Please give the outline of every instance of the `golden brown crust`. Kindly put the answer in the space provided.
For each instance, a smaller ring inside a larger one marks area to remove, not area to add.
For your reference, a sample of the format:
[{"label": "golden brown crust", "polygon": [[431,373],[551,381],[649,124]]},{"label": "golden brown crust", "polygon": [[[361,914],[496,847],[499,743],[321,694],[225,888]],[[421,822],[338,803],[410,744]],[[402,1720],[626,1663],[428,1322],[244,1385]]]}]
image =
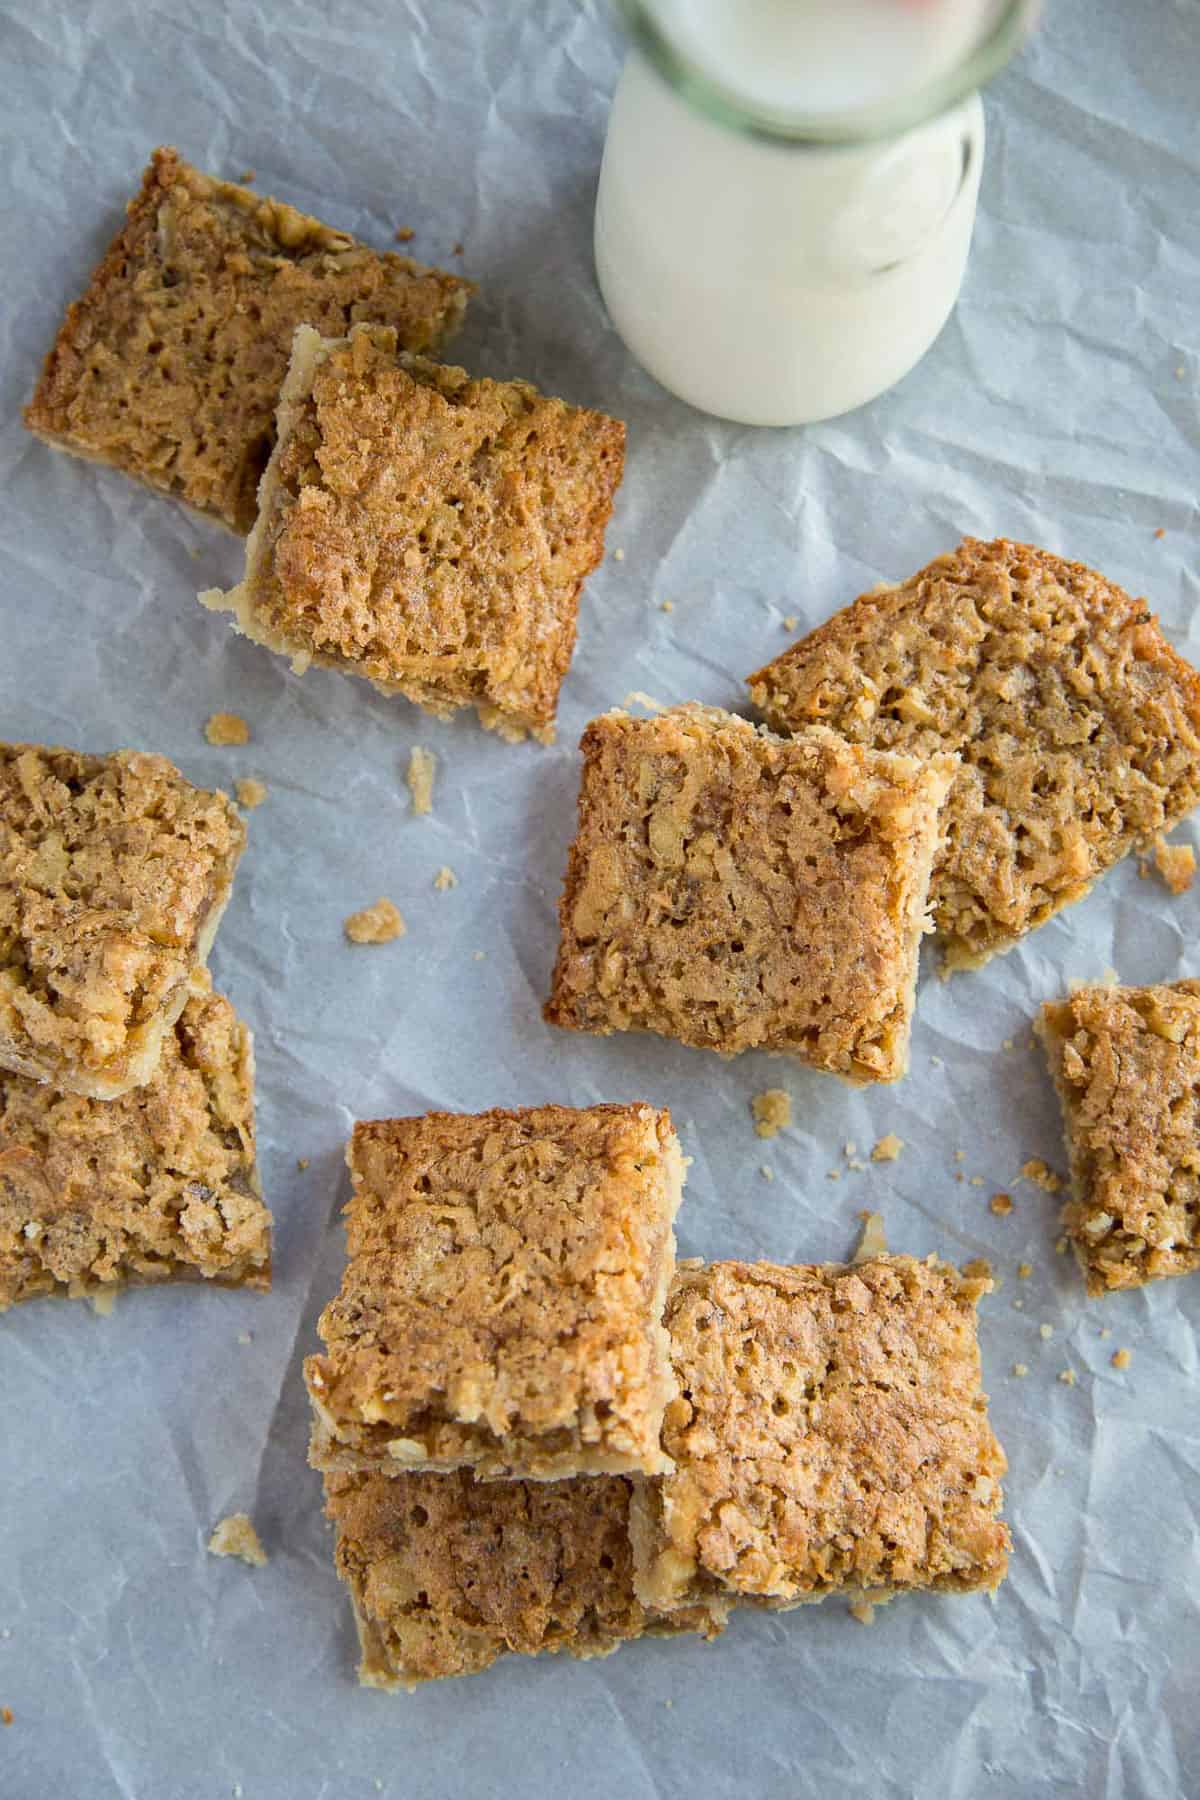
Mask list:
[{"label": "golden brown crust", "polygon": [[257,484],[270,452],[274,411],[297,324],[308,323],[337,335],[362,318],[390,325],[415,352],[435,348],[460,320],[471,284],[389,252],[380,254],[283,203],[197,171],[167,147],[155,150],[121,232],[96,270],[83,297],[69,308],[24,418],[29,428],[61,448],[118,467],[243,533],[253,524]]},{"label": "golden brown crust", "polygon": [[1169,647],[1146,605],[1097,573],[1031,546],[969,539],[900,586],[864,595],[748,680],[754,702],[777,730],[825,723],[856,742],[923,755],[939,749],[961,753],[962,767],[945,809],[946,841],[932,885],[937,930],[945,942],[947,968],[973,965],[1010,945],[1085,892],[1116,861],[1181,819],[1200,800],[1200,676]]},{"label": "golden brown crust", "polygon": [[164,757],[126,750],[104,757],[58,748],[0,744],[0,1068],[96,1098],[112,1099],[153,1075],[164,1035],[178,1017],[204,962],[245,842],[245,828],[224,793],[193,787]]},{"label": "golden brown crust", "polygon": [[560,945],[546,1017],[551,1023],[590,1031],[649,1030],[727,1055],[753,1047],[782,1051],[853,1080],[891,1080],[904,1073],[930,865],[938,842],[938,807],[954,772],[948,758],[919,763],[850,746],[821,730],[783,741],[717,709],[683,705],[649,720],[612,712],[593,721],[584,733],[578,832],[570,852],[560,910]]},{"label": "golden brown crust", "polygon": [[364,325],[339,342],[300,330],[279,410],[279,443],[263,483],[259,521],[248,546],[245,580],[227,596],[203,594],[205,605],[234,610],[241,630],[305,668],[311,661],[363,676],[441,716],[467,705],[508,736],[551,736],[559,690],[573,651],[581,584],[602,557],[604,532],[623,467],[624,427],[616,421],[545,396],[526,383],[472,379],[462,370],[397,352],[394,332]]},{"label": "golden brown crust", "polygon": [[1063,1208],[1062,1225],[1084,1273],[1089,1295],[1093,1296],[1200,1269],[1200,981],[1188,980],[1145,988],[1097,986],[1078,989],[1065,1000],[1044,1004],[1037,1025],[1062,1107],[1071,1165],[1073,1195]]},{"label": "golden brown crust", "polygon": [[554,1483],[512,1482],[477,1484],[463,1471],[447,1474],[325,1476],[326,1512],[337,1528],[336,1567],[352,1596],[363,1654],[359,1678],[370,1686],[411,1688],[421,1681],[480,1672],[507,1651],[528,1655],[565,1651],[578,1658],[603,1655],[648,1632],[699,1631],[711,1638],[722,1629],[726,1608],[694,1609],[664,1617],[645,1609],[634,1595],[628,1530],[628,1483],[620,1477],[588,1477]]},{"label": "golden brown crust", "polygon": [[998,1515],[1005,1459],[987,1421],[975,1329],[976,1299],[991,1284],[935,1261],[880,1255],[848,1267],[723,1263],[680,1267],[666,1313],[681,1396],[669,1406],[662,1443],[677,1465],[662,1481],[639,1483],[632,1521],[637,1593],[649,1605],[692,1604],[720,1590],[771,1605],[791,1606],[836,1591],[993,1588],[1004,1577],[1009,1536]]},{"label": "golden brown crust", "polygon": [[54,1093],[49,1087],[15,1076],[0,1075],[0,1308],[45,1294],[96,1296],[122,1285],[193,1279],[266,1290],[270,1284],[270,1214],[260,1198],[255,1155],[253,1059],[250,1035],[226,1000],[212,993],[197,993],[189,1000],[167,1043],[152,1081],[110,1102]]},{"label": "golden brown crust", "polygon": [[475,1468],[480,1475],[546,1478],[664,1467],[659,1438],[664,1406],[674,1390],[660,1317],[673,1263],[672,1221],[682,1186],[683,1163],[668,1114],[637,1104],[574,1110],[558,1106],[358,1123],[348,1151],[355,1190],[347,1212],[348,1262],[339,1294],[318,1321],[328,1354],[308,1358],[304,1372],[317,1417],[311,1460],[323,1470]]}]

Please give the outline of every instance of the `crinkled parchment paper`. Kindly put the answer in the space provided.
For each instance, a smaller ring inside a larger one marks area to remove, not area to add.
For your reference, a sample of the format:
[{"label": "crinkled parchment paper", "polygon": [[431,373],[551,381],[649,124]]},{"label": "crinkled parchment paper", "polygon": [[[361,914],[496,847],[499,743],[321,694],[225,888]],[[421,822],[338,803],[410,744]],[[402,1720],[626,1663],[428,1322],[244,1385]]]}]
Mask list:
[{"label": "crinkled parchment paper", "polygon": [[[1069,915],[981,973],[922,983],[910,1078],[864,1094],[758,1055],[728,1063],[655,1040],[558,1035],[541,1023],[584,721],[631,691],[739,705],[741,677],[786,644],[785,615],[811,626],[878,579],[904,576],[966,532],[1029,539],[1096,565],[1155,604],[1175,642],[1200,659],[1196,564],[1200,23],[1197,0],[1052,0],[1037,44],[988,93],[989,144],[977,236],[962,304],[926,362],[889,397],[850,418],[801,432],[762,432],[709,421],[669,398],[633,365],[608,327],[591,278],[590,219],[605,117],[624,47],[603,0],[183,4],[181,0],[0,6],[4,254],[0,331],[0,735],[71,744],[157,748],[203,783],[266,782],[213,970],[256,1031],[264,1182],[278,1222],[276,1288],[268,1298],[185,1289],[123,1296],[109,1319],[62,1301],[17,1308],[0,1323],[0,1706],[0,1792],[9,1800],[551,1796],[639,1800],[1172,1795],[1200,1792],[1200,1437],[1196,1335],[1200,1281],[1088,1305],[1069,1259],[1054,1256],[1056,1201],[1017,1176],[1031,1156],[1063,1166],[1055,1108],[1029,1033],[1032,1010],[1074,977],[1172,978],[1199,970],[1200,890],[1174,900],[1130,861]],[[355,1687],[353,1633],[305,1454],[306,1408],[298,1368],[341,1265],[342,1144],[353,1115],[635,1097],[671,1106],[693,1161],[679,1233],[683,1253],[820,1260],[849,1253],[862,1207],[881,1210],[894,1248],[991,1259],[1004,1284],[982,1309],[984,1371],[1010,1466],[1013,1573],[997,1598],[897,1602],[866,1630],[837,1602],[786,1617],[738,1617],[720,1645],[645,1643],[593,1664],[509,1659],[487,1675],[394,1698]],[[17,421],[58,316],[111,236],[151,145],[161,141],[385,245],[411,226],[413,254],[464,269],[482,286],[457,353],[472,369],[522,377],[628,420],[631,452],[604,566],[587,587],[557,748],[508,747],[467,721],[443,725],[332,672],[299,678],[195,604],[194,592],[239,573],[237,541],[116,476],[49,453]],[[214,1522],[234,1509],[251,1512],[272,1560],[259,1571],[205,1554]],[[341,920],[384,893],[404,912],[408,936],[376,949],[346,945]],[[794,1128],[765,1144],[752,1131],[750,1095],[782,1082],[793,1096]],[[416,743],[440,759],[432,816],[413,817],[403,773]],[[219,708],[250,720],[245,748],[210,748],[202,725]],[[877,1137],[905,1139],[898,1161],[854,1170]]]}]

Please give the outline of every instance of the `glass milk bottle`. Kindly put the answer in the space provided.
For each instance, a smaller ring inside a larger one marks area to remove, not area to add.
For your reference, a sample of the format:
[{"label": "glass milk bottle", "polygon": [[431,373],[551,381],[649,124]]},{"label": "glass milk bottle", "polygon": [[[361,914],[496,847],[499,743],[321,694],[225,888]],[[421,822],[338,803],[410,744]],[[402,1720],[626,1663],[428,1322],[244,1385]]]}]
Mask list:
[{"label": "glass milk bottle", "polygon": [[1032,19],[1034,0],[620,0],[634,40],[613,101],[597,197],[594,245],[598,279],[613,324],[637,359],[664,387],[708,413],[753,425],[792,425],[833,417],[869,401],[899,381],[928,350],[953,308],[965,273],[982,167],[985,124],[977,87],[1009,58]]}]

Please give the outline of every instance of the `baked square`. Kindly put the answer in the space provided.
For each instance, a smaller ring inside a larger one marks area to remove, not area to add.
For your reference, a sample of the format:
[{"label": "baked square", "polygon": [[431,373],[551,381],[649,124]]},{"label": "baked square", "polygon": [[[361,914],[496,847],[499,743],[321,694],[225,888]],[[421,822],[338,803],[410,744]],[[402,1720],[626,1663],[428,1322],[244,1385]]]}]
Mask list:
[{"label": "baked square", "polygon": [[60,748],[0,743],[0,1068],[85,1096],[110,1100],[151,1079],[165,1039],[184,1007],[190,988],[207,959],[245,841],[245,829],[224,793],[196,788],[164,757],[131,750],[100,756]]},{"label": "baked square", "polygon": [[687,704],[647,720],[612,711],[591,722],[584,734],[578,830],[569,858],[560,910],[560,945],[546,1017],[553,1024],[602,1033],[645,1029],[727,1055],[754,1047],[783,1052],[854,1081],[894,1080],[905,1071],[930,867],[938,845],[938,808],[953,776],[953,760],[935,756],[922,763],[853,746],[820,729],[786,741],[716,709]]},{"label": "baked square", "polygon": [[232,591],[201,594],[204,605],[233,612],[243,634],[290,659],[298,673],[314,663],[368,678],[383,692],[403,695],[440,718],[466,706],[507,737],[552,738],[559,689],[572,655],[581,584],[602,557],[604,532],[623,467],[624,427],[616,421],[544,396],[525,382],[473,379],[464,371],[403,353],[389,329],[361,326],[345,338],[324,341],[313,329],[299,329],[278,412],[278,442],[261,486],[259,517],[247,545],[245,577]]},{"label": "baked square", "polygon": [[777,731],[823,723],[858,743],[924,757],[940,750],[959,753],[962,764],[944,811],[945,841],[931,880],[934,916],[947,970],[979,965],[1080,897],[1119,859],[1174,826],[1200,800],[1200,676],[1167,644],[1147,606],[1095,572],[1030,546],[968,539],[901,585],[867,593],[748,679],[753,701]]},{"label": "baked square", "polygon": [[1072,1176],[1072,1197],[1063,1208],[1062,1223],[1086,1279],[1088,1294],[1093,1296],[1200,1269],[1200,981],[1184,980],[1173,984],[1144,987],[1090,986],[1043,1006],[1037,1025],[1062,1108]]},{"label": "baked square", "polygon": [[656,1472],[667,1465],[658,1442],[665,1404],[675,1391],[661,1315],[674,1263],[673,1219],[680,1197],[685,1165],[667,1112],[632,1103],[575,1110],[557,1106],[469,1115],[440,1114],[356,1124],[348,1152],[354,1192],[347,1208],[348,1261],[339,1295],[322,1313],[318,1328],[327,1352],[307,1359],[304,1372],[316,1415],[311,1461],[326,1471],[473,1468],[480,1477],[559,1478],[581,1473]]},{"label": "baked square", "polygon": [[967,1590],[996,1587],[1005,1573],[1009,1534],[998,1516],[1005,1459],[988,1423],[976,1334],[976,1303],[991,1281],[930,1259],[880,1255],[847,1267],[728,1263],[680,1265],[666,1313],[681,1394],[668,1408],[662,1443],[676,1466],[664,1479],[636,1484],[631,1520],[636,1589],[644,1604],[666,1610],[721,1593],[782,1608],[841,1591],[879,1596],[909,1589]]},{"label": "baked square", "polygon": [[278,201],[200,172],[167,147],[155,150],[124,227],[93,275],[84,296],[69,308],[24,418],[29,428],[58,448],[119,468],[244,534],[255,521],[257,487],[271,449],[274,413],[296,326],[304,322],[336,335],[361,318],[391,325],[412,350],[434,349],[459,323],[471,284],[393,253],[382,254]]},{"label": "baked square", "polygon": [[580,1658],[605,1655],[637,1636],[697,1631],[710,1638],[721,1631],[728,1608],[721,1603],[656,1616],[634,1596],[628,1527],[629,1483],[620,1476],[595,1476],[555,1482],[475,1482],[465,1470],[441,1474],[334,1474],[325,1476],[326,1510],[336,1527],[335,1567],[351,1594],[362,1653],[359,1675],[365,1686],[410,1689],[422,1681],[480,1672],[505,1653],[565,1652]]},{"label": "baked square", "polygon": [[222,1286],[270,1287],[270,1215],[261,1198],[255,1155],[253,1055],[250,1034],[224,997],[197,991],[167,1037],[157,1070],[149,1082],[108,1103],[54,1090],[20,1076],[0,1075],[0,1309],[42,1295],[99,1296],[129,1284],[206,1280]]}]

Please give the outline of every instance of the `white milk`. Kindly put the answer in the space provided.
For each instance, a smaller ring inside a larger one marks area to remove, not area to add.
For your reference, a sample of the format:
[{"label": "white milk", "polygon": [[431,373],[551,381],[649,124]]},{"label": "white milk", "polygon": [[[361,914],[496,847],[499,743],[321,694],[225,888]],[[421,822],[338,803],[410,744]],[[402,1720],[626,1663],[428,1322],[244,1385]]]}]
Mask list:
[{"label": "white milk", "polygon": [[[877,142],[794,142],[737,130],[692,107],[636,49],[626,63],[613,103],[597,199],[595,245],[598,278],[612,321],[637,359],[667,388],[706,412],[752,424],[783,425],[814,421],[847,411],[885,391],[912,368],[936,337],[958,297],[971,237],[983,157],[983,115],[977,94],[913,130]],[[994,0],[690,0],[661,0],[657,13],[675,48],[756,117],[847,113],[925,87],[957,68],[993,15]]]}]

